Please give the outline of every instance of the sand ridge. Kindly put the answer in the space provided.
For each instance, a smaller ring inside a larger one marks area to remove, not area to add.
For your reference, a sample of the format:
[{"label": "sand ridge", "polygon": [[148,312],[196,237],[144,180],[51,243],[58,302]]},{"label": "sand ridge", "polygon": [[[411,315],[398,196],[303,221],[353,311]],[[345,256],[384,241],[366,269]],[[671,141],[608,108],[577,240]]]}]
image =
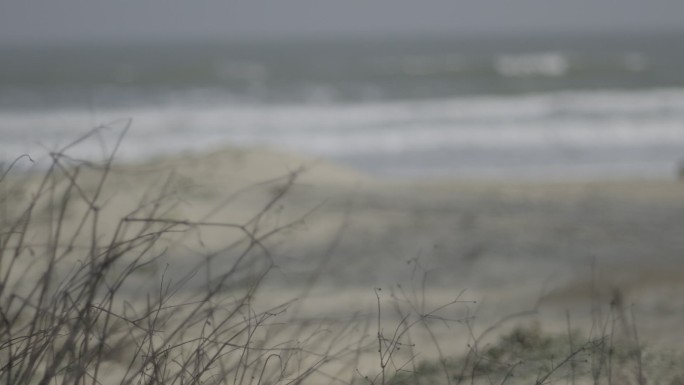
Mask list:
[{"label": "sand ridge", "polygon": [[[674,181],[635,180],[603,182],[535,182],[455,180],[451,181],[385,180],[326,161],[261,149],[226,148],[212,153],[184,155],[133,165],[116,165],[104,185],[101,236],[113,231],[121,216],[144,218],[144,211],[131,213],[161,196],[168,202],[162,216],[167,219],[245,224],[266,207],[270,210],[261,220],[263,231],[292,223],[266,243],[276,263],[272,284],[283,297],[299,295],[304,282],[317,286],[317,290],[307,292],[322,303],[367,294],[373,303],[373,287],[390,288],[425,279],[432,290],[449,294],[466,289],[472,299],[480,301],[482,322],[541,303],[561,323],[566,309],[587,309],[592,301],[609,301],[613,290],[621,290],[631,303],[639,303],[649,325],[668,325],[668,329],[649,326],[653,338],[675,332],[673,320],[684,316],[678,303],[663,299],[663,293],[682,293],[681,277],[684,272],[684,185]],[[169,267],[181,270],[206,253],[223,253],[225,246],[245,235],[239,231],[208,227],[193,229],[165,244]],[[91,192],[98,187],[97,171],[84,170],[80,175],[84,191]],[[25,196],[31,196],[39,182],[36,176],[22,182]],[[601,289],[595,292],[584,290],[593,279]],[[267,206],[277,197],[276,207]],[[78,225],[68,221],[66,227]]]}]

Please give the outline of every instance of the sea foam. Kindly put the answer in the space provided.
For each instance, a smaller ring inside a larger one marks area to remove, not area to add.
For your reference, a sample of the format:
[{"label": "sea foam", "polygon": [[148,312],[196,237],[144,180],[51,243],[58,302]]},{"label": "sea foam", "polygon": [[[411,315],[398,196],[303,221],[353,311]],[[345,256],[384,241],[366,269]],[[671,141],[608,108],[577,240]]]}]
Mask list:
[{"label": "sea foam", "polygon": [[[223,146],[264,146],[334,159],[375,172],[389,174],[459,174],[464,168],[495,167],[503,173],[514,164],[532,171],[551,164],[560,167],[591,169],[595,172],[609,164],[613,168],[630,163],[636,174],[644,173],[640,164],[659,162],[658,174],[670,173],[670,167],[684,157],[684,88],[631,91],[573,91],[502,96],[479,96],[429,100],[352,103],[249,103],[212,97],[205,103],[185,104],[180,100],[160,105],[100,110],[69,108],[42,110],[0,110],[0,154],[4,161],[23,153],[34,154],[54,149],[96,126],[109,127],[112,136],[131,120],[131,127],[118,156],[121,161],[135,161],[190,151],[206,151]],[[74,148],[75,156],[86,158],[100,158],[105,151],[100,141]]]}]

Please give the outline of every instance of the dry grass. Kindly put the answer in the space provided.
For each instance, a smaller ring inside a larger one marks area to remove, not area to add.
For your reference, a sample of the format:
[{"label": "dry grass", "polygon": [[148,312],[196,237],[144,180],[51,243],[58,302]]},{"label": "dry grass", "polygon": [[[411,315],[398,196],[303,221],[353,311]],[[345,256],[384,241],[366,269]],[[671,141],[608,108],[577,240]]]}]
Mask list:
[{"label": "dry grass", "polygon": [[[292,187],[299,173],[295,171],[269,184],[270,196],[253,216],[235,223],[187,220],[176,212],[176,189],[189,189],[188,183],[170,178],[157,189],[150,189],[130,211],[103,216],[110,198],[107,188],[116,152],[126,131],[101,163],[70,159],[69,149],[99,134],[99,128],[50,155],[52,161],[37,184],[11,175],[12,164],[1,172],[0,191],[0,384],[222,384],[243,385],[316,383],[369,384],[555,383],[632,384],[681,384],[684,374],[673,363],[677,354],[651,353],[638,338],[636,323],[617,296],[606,313],[596,312],[594,327],[585,338],[568,323],[568,335],[549,335],[537,327],[524,326],[500,333],[513,318],[534,313],[534,309],[510,316],[475,334],[469,300],[461,293],[439,305],[426,298],[428,277],[417,259],[410,262],[415,278],[390,290],[374,289],[377,308],[370,316],[357,315],[336,319],[297,319],[297,298],[273,305],[264,291],[275,265],[268,240],[299,224],[309,213],[287,223],[272,223],[267,220]],[[170,272],[165,258],[169,248],[190,232],[195,235],[204,229],[221,230],[230,233],[228,246],[187,263],[181,274]],[[467,336],[462,356],[450,356],[446,347],[460,342],[443,339],[441,330],[457,328]],[[316,283],[318,269],[313,268],[302,295]]]},{"label": "dry grass", "polygon": [[[166,188],[145,197],[134,210],[120,214],[115,223],[106,223],[100,214],[107,203],[104,192],[118,144],[101,164],[70,159],[68,149],[99,132],[95,131],[51,155],[52,162],[35,189],[28,194],[20,178],[9,180],[3,174],[2,219],[0,238],[0,381],[8,384],[233,384],[299,383],[348,350],[344,343],[334,343],[340,335],[317,335],[312,327],[302,327],[281,337],[284,328],[277,322],[290,306],[288,302],[261,310],[257,304],[260,287],[274,266],[266,240],[296,223],[267,226],[263,219],[286,193],[297,174],[288,175],[261,211],[243,223],[192,222],[171,217],[174,206],[171,192]],[[211,262],[218,255],[207,255],[180,276],[170,277],[162,266],[166,248],[189,229],[222,228],[242,235],[221,252],[232,262],[223,270],[217,269]]]}]

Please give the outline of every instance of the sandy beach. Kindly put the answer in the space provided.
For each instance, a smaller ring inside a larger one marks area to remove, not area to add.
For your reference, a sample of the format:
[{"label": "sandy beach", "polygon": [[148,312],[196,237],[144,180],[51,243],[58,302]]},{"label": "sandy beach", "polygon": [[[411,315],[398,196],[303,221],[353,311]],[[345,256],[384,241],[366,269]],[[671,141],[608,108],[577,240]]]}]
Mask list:
[{"label": "sandy beach", "polygon": [[684,1],[616,2],[483,1],[250,1],[41,2],[6,0],[0,10],[0,385],[684,385],[684,49]]},{"label": "sandy beach", "polygon": [[[684,275],[684,185],[677,181],[641,180],[602,182],[540,182],[465,180],[385,180],[321,160],[280,153],[271,150],[227,148],[217,152],[163,158],[137,165],[115,165],[103,186],[97,236],[108,240],[123,217],[132,228],[149,218],[148,207],[162,201],[154,217],[178,224],[158,247],[163,256],[122,290],[133,296],[158,286],[163,280],[180,279],[210,255],[212,267],[218,270],[235,262],[235,244],[245,237],[243,225],[259,234],[273,233],[260,242],[273,266],[258,295],[263,309],[299,298],[290,320],[348,320],[358,313],[370,320],[376,318],[378,298],[388,307],[411,299],[428,308],[462,299],[449,314],[472,327],[446,328],[439,332],[447,355],[463,352],[469,336],[512,314],[531,311],[500,326],[502,332],[520,324],[539,323],[546,331],[563,333],[569,324],[589,331],[596,319],[597,306],[607,312],[619,301],[619,312],[635,321],[641,338],[651,346],[678,348],[683,343]],[[21,200],[33,196],[40,183],[40,172],[32,176],[13,176],[3,184]],[[98,190],[100,170],[83,170],[78,176],[84,195]],[[416,332],[417,348],[428,346],[420,357],[431,358],[429,336]],[[67,234],[79,225],[78,215],[67,216],[62,229]],[[211,276],[201,273],[187,283],[187,289],[205,284]],[[393,323],[397,315],[388,310],[386,322]],[[232,227],[211,225],[219,223],[236,224]],[[70,206],[70,213],[86,207]],[[192,221],[207,225],[185,226]]]}]

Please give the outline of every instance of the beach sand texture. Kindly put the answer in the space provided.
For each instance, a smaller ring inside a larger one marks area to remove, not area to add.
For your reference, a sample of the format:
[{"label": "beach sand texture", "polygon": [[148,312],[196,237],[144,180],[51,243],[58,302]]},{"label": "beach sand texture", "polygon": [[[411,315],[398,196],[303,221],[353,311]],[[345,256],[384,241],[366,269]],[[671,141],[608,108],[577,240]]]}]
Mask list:
[{"label": "beach sand texture", "polygon": [[[681,322],[684,318],[684,184],[673,181],[636,180],[605,182],[534,182],[459,180],[384,180],[324,161],[261,149],[227,148],[216,152],[159,159],[142,164],[114,166],[102,189],[99,235],[103,240],[110,236],[123,216],[143,222],[147,211],[134,211],[163,195],[165,203],[157,217],[180,222],[251,224],[255,215],[269,208],[259,220],[261,232],[284,227],[263,242],[275,264],[259,294],[264,308],[300,297],[291,319],[348,319],[358,312],[371,319],[377,316],[375,288],[383,288],[383,302],[403,291],[427,298],[428,306],[437,306],[458,297],[469,302],[455,310],[458,317],[471,317],[477,331],[508,315],[535,308],[523,321],[539,321],[547,330],[564,332],[569,313],[577,327],[590,327],[595,303],[606,307],[617,294],[635,316],[642,338],[652,344],[674,348],[684,343]],[[240,229],[211,226],[183,226],[184,233],[171,234],[159,247],[164,257],[133,282],[140,286],[124,288],[132,295],[159,284],[160,280],[180,277],[211,253],[213,266],[233,262],[235,251],[226,247],[244,236]],[[33,196],[41,180],[38,175],[13,175],[2,183],[20,200]],[[444,352],[454,354],[463,351],[470,332],[464,328],[446,328],[440,338],[453,339]],[[98,171],[85,170],[78,176],[86,195],[98,189]],[[68,233],[78,226],[78,215],[67,216],[63,232]],[[429,336],[417,333],[417,349],[428,345]],[[203,284],[201,277],[189,282],[189,286]],[[427,348],[421,357],[432,357]],[[271,208],[268,204],[282,195]],[[70,211],[85,209],[76,205]]]}]

